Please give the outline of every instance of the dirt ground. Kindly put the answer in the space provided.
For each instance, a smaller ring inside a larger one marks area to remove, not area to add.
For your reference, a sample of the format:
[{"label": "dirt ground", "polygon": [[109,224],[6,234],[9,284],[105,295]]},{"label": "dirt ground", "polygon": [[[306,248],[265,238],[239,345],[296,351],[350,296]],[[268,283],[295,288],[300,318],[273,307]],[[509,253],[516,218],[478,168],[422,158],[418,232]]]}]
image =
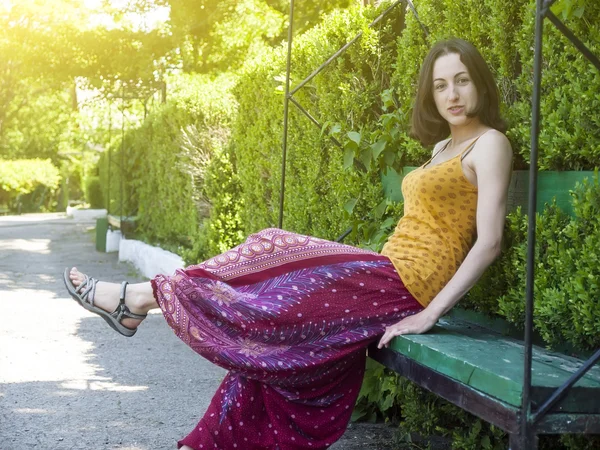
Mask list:
[{"label": "dirt ground", "polygon": [[[101,318],[86,311],[70,299],[63,286],[62,273],[65,267],[74,265],[100,279],[118,282],[124,279],[134,282],[143,280],[130,265],[117,262],[117,255],[97,252],[94,247],[94,223],[76,221],[58,213],[0,217],[0,410],[0,450],[11,450],[31,448],[47,450],[82,449],[162,450],[176,448],[176,441],[187,434],[201,417],[225,372],[197,355],[176,338],[159,313],[150,315],[134,338],[127,339],[112,331]],[[343,438],[330,448],[337,450],[391,450],[394,429],[385,425],[351,424]]]}]

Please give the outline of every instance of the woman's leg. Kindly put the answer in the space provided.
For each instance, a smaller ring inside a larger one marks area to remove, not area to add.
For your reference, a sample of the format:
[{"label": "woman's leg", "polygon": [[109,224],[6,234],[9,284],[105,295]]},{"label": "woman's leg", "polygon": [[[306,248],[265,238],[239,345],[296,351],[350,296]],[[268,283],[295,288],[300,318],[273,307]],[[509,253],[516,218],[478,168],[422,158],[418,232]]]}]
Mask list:
[{"label": "woman's leg", "polygon": [[238,247],[198,265],[177,271],[173,276],[158,276],[152,280],[155,295],[168,324],[189,347],[210,361],[230,371],[216,393],[206,413],[191,433],[179,443],[200,450],[211,448],[255,450],[296,450],[300,448],[325,449],[344,433],[362,380],[366,346],[382,334],[386,326],[423,309],[406,289],[389,259],[375,253],[274,229],[255,234]]},{"label": "woman's leg", "polygon": [[[144,283],[129,284],[126,291],[125,304],[133,314],[146,314],[149,310],[158,308],[159,307],[153,295],[152,287],[149,281]],[[120,284],[104,282],[97,282],[93,300],[94,305],[108,312],[113,312],[119,303],[119,297],[121,288]],[[80,286],[84,281],[86,276],[73,266],[69,274],[69,278],[76,288]],[[123,318],[122,322],[123,326],[134,329],[138,326],[141,320],[129,318]]]}]

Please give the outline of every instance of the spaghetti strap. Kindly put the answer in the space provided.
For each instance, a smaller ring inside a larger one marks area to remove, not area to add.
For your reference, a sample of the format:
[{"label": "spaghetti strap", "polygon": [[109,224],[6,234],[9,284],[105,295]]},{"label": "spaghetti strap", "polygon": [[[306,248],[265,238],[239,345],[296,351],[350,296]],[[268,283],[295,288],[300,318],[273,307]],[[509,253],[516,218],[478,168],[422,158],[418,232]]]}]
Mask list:
[{"label": "spaghetti strap", "polygon": [[453,139],[449,139],[444,146],[431,156],[429,160],[426,161],[421,167],[421,168],[425,168],[436,156],[446,149],[452,140]]},{"label": "spaghetti strap", "polygon": [[460,156],[460,160],[462,161],[474,147],[477,142],[477,141],[479,138],[479,137],[469,145],[466,149],[461,152]]},{"label": "spaghetti strap", "polygon": [[460,156],[460,160],[462,161],[474,147],[480,137],[487,133],[488,130],[475,138],[475,139],[466,149],[461,152]]}]

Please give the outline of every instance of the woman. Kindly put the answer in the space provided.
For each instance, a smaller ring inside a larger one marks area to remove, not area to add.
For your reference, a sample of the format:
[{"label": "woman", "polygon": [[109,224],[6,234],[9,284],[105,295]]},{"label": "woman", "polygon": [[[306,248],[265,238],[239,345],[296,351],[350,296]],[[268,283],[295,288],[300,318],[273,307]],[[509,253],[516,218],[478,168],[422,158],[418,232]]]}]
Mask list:
[{"label": "woman", "polygon": [[117,331],[131,337],[149,309],[160,308],[175,333],[195,351],[229,371],[200,422],[178,446],[185,449],[325,449],[344,433],[362,382],[366,346],[379,338],[379,347],[386,346],[395,335],[427,332],[473,285],[500,252],[512,155],[499,113],[498,94],[490,70],[476,49],[465,41],[454,39],[435,44],[423,63],[413,115],[413,132],[424,144],[436,143],[431,160],[404,178],[405,214],[380,254],[276,229],[267,229],[249,237],[245,243],[203,263],[180,270],[170,277],[159,275],[150,282],[128,286],[97,282],[75,269],[65,271],[65,283],[73,298],[87,309],[102,316]]}]

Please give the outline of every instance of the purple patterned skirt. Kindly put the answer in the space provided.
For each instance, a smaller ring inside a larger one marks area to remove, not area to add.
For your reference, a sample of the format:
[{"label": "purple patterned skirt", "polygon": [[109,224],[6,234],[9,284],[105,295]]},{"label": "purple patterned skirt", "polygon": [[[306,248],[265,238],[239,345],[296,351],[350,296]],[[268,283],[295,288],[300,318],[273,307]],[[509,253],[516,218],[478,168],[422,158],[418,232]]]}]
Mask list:
[{"label": "purple patterned skirt", "polygon": [[349,421],[363,378],[366,347],[383,333],[386,326],[422,310],[422,306],[407,291],[388,258],[376,253],[341,244],[271,228],[250,236],[246,242],[201,264],[179,270],[171,277],[159,275],[152,282],[155,296],[169,325],[181,340],[202,356],[229,371],[204,416],[190,434],[178,443],[196,449],[267,449],[272,450],[325,449],[342,436]]}]

